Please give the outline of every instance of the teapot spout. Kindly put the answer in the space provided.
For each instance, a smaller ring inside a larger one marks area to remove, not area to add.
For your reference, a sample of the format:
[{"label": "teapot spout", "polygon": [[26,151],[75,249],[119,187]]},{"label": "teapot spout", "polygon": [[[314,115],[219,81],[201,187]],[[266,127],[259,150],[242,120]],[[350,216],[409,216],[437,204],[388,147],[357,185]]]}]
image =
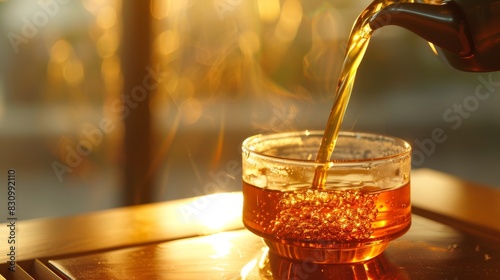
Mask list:
[{"label": "teapot spout", "polygon": [[439,5],[435,5],[419,3],[402,3],[398,2],[388,6],[373,16],[370,20],[370,27],[374,30],[384,26],[391,25],[399,26],[408,30],[437,46],[443,49],[465,58],[473,52],[473,46],[470,34],[465,23],[465,18],[459,7],[452,2],[447,2]]}]

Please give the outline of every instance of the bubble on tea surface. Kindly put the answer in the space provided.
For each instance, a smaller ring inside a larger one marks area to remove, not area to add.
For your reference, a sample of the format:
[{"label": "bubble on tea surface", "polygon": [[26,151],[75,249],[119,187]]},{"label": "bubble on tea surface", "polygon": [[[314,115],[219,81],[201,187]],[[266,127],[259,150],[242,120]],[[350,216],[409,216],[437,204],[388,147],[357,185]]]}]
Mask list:
[{"label": "bubble on tea surface", "polygon": [[277,238],[284,239],[295,239],[307,242],[341,242],[353,240],[361,240],[368,239],[373,232],[372,227],[372,222],[376,219],[378,212],[376,205],[378,194],[374,194],[364,193],[356,190],[352,191],[337,191],[313,190],[309,189],[306,191],[285,193],[282,198],[276,206],[278,214],[271,226],[273,232]]}]

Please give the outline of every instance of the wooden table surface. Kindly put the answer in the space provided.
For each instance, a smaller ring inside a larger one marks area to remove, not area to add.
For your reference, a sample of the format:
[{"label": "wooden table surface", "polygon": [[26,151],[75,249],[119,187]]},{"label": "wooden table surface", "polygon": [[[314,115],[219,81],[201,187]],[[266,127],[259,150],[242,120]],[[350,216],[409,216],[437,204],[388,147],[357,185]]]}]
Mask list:
[{"label": "wooden table surface", "polygon": [[[16,272],[9,272],[7,238],[9,231],[8,223],[0,224],[0,235],[4,243],[0,247],[0,279],[220,279],[271,279],[256,268],[264,249],[261,240],[243,228],[241,221],[242,194],[238,192],[212,195],[174,201],[121,208],[63,218],[16,221]],[[261,265],[280,279],[293,278],[285,273],[305,274],[311,279],[329,279],[333,274],[346,279],[361,279],[374,276],[398,279],[500,279],[500,190],[464,181],[452,176],[428,169],[420,169],[412,172],[412,205],[414,214],[412,227],[406,235],[392,242],[384,254],[367,263],[347,266],[323,266],[309,267],[271,256]]]}]

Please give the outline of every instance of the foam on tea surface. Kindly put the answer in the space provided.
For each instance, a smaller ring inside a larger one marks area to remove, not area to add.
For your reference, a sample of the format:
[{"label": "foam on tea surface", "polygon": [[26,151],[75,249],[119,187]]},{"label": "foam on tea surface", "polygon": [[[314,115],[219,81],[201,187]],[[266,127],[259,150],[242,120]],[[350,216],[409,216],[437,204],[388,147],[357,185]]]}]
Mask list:
[{"label": "foam on tea surface", "polygon": [[281,239],[297,239],[305,241],[320,242],[344,242],[352,240],[359,240],[368,239],[373,232],[372,227],[372,223],[377,216],[378,212],[376,205],[378,194],[365,193],[358,191],[324,191],[310,189],[304,192],[295,192],[285,193],[276,207],[280,210],[276,220],[271,221],[271,232]]}]

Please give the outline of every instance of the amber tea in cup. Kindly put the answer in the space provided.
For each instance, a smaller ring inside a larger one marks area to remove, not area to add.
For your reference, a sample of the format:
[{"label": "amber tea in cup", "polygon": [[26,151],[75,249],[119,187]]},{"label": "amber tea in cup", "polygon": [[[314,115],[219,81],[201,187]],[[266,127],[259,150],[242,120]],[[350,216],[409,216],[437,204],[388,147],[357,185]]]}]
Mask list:
[{"label": "amber tea in cup", "polygon": [[[344,132],[340,133],[330,161],[323,163],[314,162],[323,136],[321,131],[304,131],[251,136],[244,141],[242,147],[242,167],[244,203],[243,210],[243,222],[246,228],[255,234],[262,237],[272,253],[291,259],[320,263],[347,263],[368,260],[382,253],[389,241],[401,236],[409,229],[411,222],[410,187],[411,148],[408,143],[398,138],[368,133]],[[326,181],[325,185],[320,188],[312,186],[313,178],[319,167],[324,169]]]}]

